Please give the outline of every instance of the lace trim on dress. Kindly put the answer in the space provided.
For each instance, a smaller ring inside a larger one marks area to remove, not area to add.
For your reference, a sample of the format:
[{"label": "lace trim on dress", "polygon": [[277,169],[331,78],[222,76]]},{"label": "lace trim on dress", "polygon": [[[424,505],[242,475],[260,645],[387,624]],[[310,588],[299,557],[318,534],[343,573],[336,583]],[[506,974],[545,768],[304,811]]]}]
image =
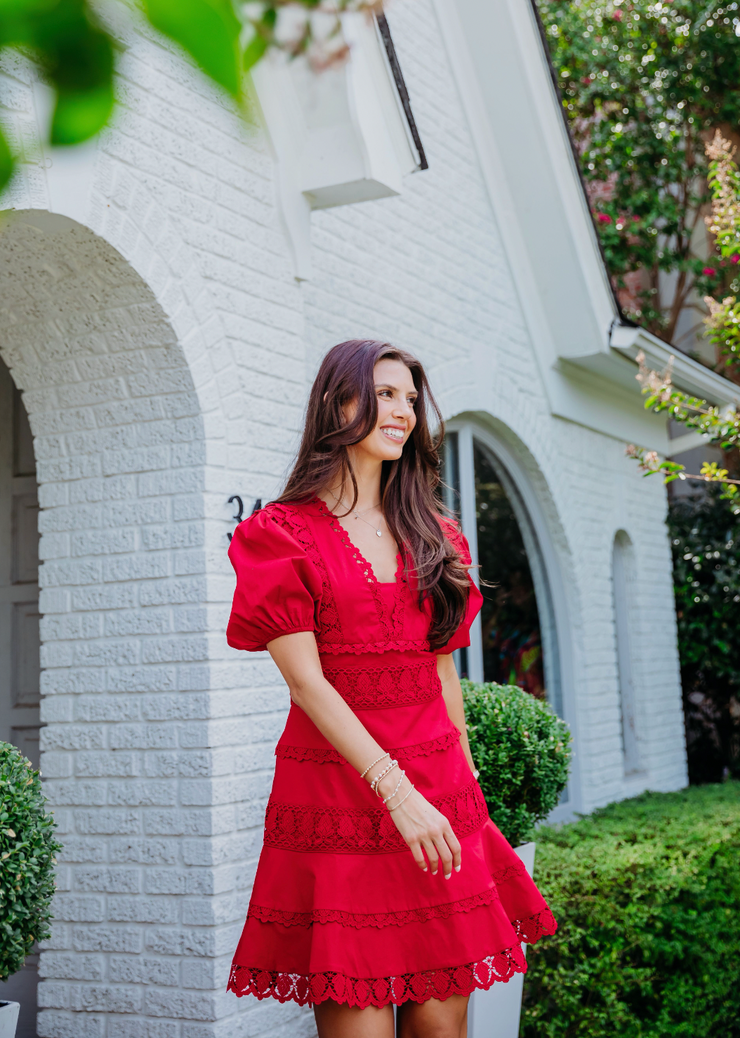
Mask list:
[{"label": "lace trim on dress", "polygon": [[496,884],[506,883],[528,874],[526,868],[520,860],[506,866],[491,876]]},{"label": "lace trim on dress", "polygon": [[[318,748],[278,744],[275,751],[275,756],[280,759],[292,759],[300,762],[307,761],[321,764],[330,763],[343,765],[347,763],[346,759],[333,748]],[[445,750],[457,744],[460,738],[459,732],[456,728],[434,739],[400,748],[393,748],[387,751],[393,758],[404,761],[423,756],[428,756],[436,752]]]},{"label": "lace trim on dress", "polygon": [[247,918],[252,918],[264,923],[277,923],[284,926],[310,927],[314,924],[337,923],[343,926],[356,928],[398,926],[416,923],[422,923],[435,918],[447,919],[456,914],[469,912],[477,908],[488,906],[499,899],[496,889],[489,889],[478,894],[459,901],[433,906],[421,906],[403,911],[365,914],[361,913],[352,913],[339,909],[316,909],[306,912],[290,912],[258,905],[250,904]]},{"label": "lace trim on dress", "polygon": [[[293,851],[343,853],[393,853],[406,850],[407,846],[387,809],[353,809],[337,807],[324,807],[307,804],[288,804],[269,801],[265,821],[265,846]],[[477,782],[473,779],[468,785],[448,795],[432,798],[430,802],[448,818],[458,838],[469,835],[478,830],[488,819],[487,807]]]},{"label": "lace trim on dress", "polygon": [[532,944],[536,942],[543,936],[555,934],[557,927],[557,923],[550,909],[546,909],[541,912],[525,919],[512,921],[512,925],[518,937],[524,942]]},{"label": "lace trim on dress", "polygon": [[404,559],[402,553],[396,553],[395,587],[392,606],[390,613],[371,565],[351,540],[348,533],[339,522],[336,516],[319,497],[315,497],[312,502],[317,505],[322,515],[329,520],[330,527],[338,536],[353,559],[359,566],[363,577],[371,590],[379,621],[389,642],[402,633],[406,577]]},{"label": "lace trim on dress", "polygon": [[319,620],[320,630],[316,637],[329,642],[342,642],[342,626],[331,583],[324,560],[305,519],[298,511],[281,504],[271,504],[270,509],[270,518],[277,524],[287,527],[318,571],[322,582],[322,594],[319,609]]},{"label": "lace trim on dress", "polygon": [[381,709],[430,702],[442,693],[442,688],[437,669],[436,658],[422,662],[393,667],[356,669],[323,667],[325,677],[352,709]]},{"label": "lace trim on dress", "polygon": [[385,642],[351,643],[343,643],[339,644],[322,642],[320,633],[317,637],[318,648],[320,655],[329,654],[347,654],[360,655],[372,653],[383,653],[391,651],[429,652],[429,644],[428,640],[397,640]]},{"label": "lace trim on dress", "polygon": [[259,998],[274,997],[281,1002],[294,1001],[300,1005],[320,1003],[328,999],[362,1008],[372,1005],[400,1004],[410,1000],[420,1003],[432,998],[443,1000],[455,994],[468,995],[477,988],[488,989],[495,982],[506,982],[516,973],[526,973],[526,960],[519,944],[472,963],[422,972],[376,978],[354,978],[334,971],[304,975],[265,970],[249,966],[233,965],[227,989],[239,996],[252,994]]}]

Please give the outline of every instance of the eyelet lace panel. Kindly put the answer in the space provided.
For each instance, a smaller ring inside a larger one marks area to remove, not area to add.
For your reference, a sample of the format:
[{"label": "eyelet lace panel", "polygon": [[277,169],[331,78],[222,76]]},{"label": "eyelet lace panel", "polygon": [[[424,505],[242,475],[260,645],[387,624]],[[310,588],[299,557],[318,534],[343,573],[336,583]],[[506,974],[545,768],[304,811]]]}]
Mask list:
[{"label": "eyelet lace panel", "polygon": [[379,621],[389,642],[402,634],[403,622],[404,602],[406,595],[406,583],[404,558],[402,553],[397,553],[396,558],[395,585],[392,607],[389,611],[371,564],[365,558],[351,540],[348,533],[322,500],[317,497],[313,500],[323,516],[328,519],[331,529],[337,534],[350,555],[360,568],[361,575],[369,587],[373,597]]},{"label": "eyelet lace panel", "polygon": [[546,909],[541,912],[525,919],[512,921],[512,925],[518,937],[524,942],[532,944],[537,942],[541,937],[554,934],[557,929],[557,923],[550,909]]},{"label": "eyelet lace panel", "polygon": [[443,1000],[455,994],[467,996],[476,988],[487,989],[495,982],[506,982],[516,973],[526,973],[526,960],[519,944],[473,963],[423,972],[376,978],[354,978],[334,971],[304,975],[263,970],[256,967],[233,965],[227,989],[240,996],[252,994],[261,999],[274,996],[279,1002],[296,1001],[299,1005],[320,1003],[328,999],[362,1008],[372,1005],[400,1004],[410,1000],[420,1003],[432,998]]},{"label": "eyelet lace panel", "polygon": [[[348,761],[333,748],[317,748],[278,744],[275,751],[275,756],[280,759],[291,759],[301,762],[308,761],[321,764],[329,763],[345,765]],[[423,756],[428,756],[436,752],[446,750],[459,742],[460,734],[456,728],[434,739],[409,746],[391,749],[387,751],[392,757],[401,761],[405,761]]]},{"label": "eyelet lace panel", "polygon": [[306,521],[299,511],[282,504],[270,505],[271,519],[278,524],[288,528],[305,552],[321,576],[322,584],[322,593],[319,611],[320,632],[316,636],[326,642],[342,643],[342,626],[331,583],[325,563]]},{"label": "eyelet lace panel", "polygon": [[314,909],[309,912],[290,912],[268,907],[250,904],[247,918],[252,918],[264,923],[277,923],[284,926],[298,926],[307,928],[315,924],[337,923],[343,926],[357,928],[399,926],[415,923],[422,923],[435,918],[447,919],[456,914],[469,912],[480,907],[487,907],[499,898],[495,888],[458,901],[434,906],[422,906],[404,911],[367,914],[351,913],[338,909]]},{"label": "eyelet lace panel", "polygon": [[421,662],[413,663],[403,666],[358,669],[323,667],[325,677],[352,709],[381,709],[429,702],[440,696],[442,689],[435,658]]},{"label": "eyelet lace panel", "polygon": [[[287,804],[270,801],[267,807],[265,823],[265,846],[300,852],[361,853],[393,853],[405,850],[407,846],[387,809],[354,809],[335,807],[320,807],[308,804]],[[474,780],[466,786],[448,795],[431,799],[431,803],[448,818],[459,839],[478,830],[488,819],[487,808],[478,784]]]}]

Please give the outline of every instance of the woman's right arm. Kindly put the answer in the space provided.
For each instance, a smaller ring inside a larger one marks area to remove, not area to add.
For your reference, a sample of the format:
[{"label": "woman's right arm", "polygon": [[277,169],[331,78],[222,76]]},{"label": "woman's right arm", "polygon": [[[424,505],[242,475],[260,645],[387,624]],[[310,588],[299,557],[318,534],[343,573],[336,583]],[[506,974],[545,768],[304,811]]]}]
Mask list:
[{"label": "woman's right arm", "polygon": [[[314,633],[300,632],[281,636],[269,642],[267,647],[289,688],[292,701],[303,710],[336,750],[361,774],[387,751],[371,735],[344,700],[323,675]],[[461,848],[448,819],[411,786],[410,780],[406,776],[389,806],[400,805],[391,811],[391,816],[421,869],[427,871],[427,859],[435,876],[441,861],[445,877],[449,878],[453,867],[459,872]],[[389,797],[398,784],[399,772],[397,768],[381,779],[378,788],[383,797]],[[388,765],[387,756],[368,771],[365,777],[368,783]]]}]

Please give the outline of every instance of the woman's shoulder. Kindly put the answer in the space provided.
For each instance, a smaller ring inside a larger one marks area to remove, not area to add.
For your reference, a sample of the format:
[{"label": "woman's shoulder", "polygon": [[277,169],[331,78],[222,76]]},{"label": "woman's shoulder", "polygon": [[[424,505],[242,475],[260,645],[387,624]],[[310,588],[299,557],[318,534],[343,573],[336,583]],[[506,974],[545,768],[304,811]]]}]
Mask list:
[{"label": "woman's shoulder", "polygon": [[238,525],[232,539],[232,545],[234,541],[266,544],[270,543],[276,546],[291,541],[304,548],[309,537],[306,516],[311,510],[311,502],[293,501],[289,502],[273,501],[256,510]]}]

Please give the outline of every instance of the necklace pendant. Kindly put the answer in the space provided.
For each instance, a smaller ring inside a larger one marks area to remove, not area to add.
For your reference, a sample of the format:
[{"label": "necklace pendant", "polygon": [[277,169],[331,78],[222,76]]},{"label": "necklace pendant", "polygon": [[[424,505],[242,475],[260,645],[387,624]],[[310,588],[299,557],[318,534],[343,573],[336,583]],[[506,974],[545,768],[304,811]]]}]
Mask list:
[{"label": "necklace pendant", "polygon": [[382,535],[382,531],[379,529],[376,530],[376,535],[379,537],[383,536]]}]

